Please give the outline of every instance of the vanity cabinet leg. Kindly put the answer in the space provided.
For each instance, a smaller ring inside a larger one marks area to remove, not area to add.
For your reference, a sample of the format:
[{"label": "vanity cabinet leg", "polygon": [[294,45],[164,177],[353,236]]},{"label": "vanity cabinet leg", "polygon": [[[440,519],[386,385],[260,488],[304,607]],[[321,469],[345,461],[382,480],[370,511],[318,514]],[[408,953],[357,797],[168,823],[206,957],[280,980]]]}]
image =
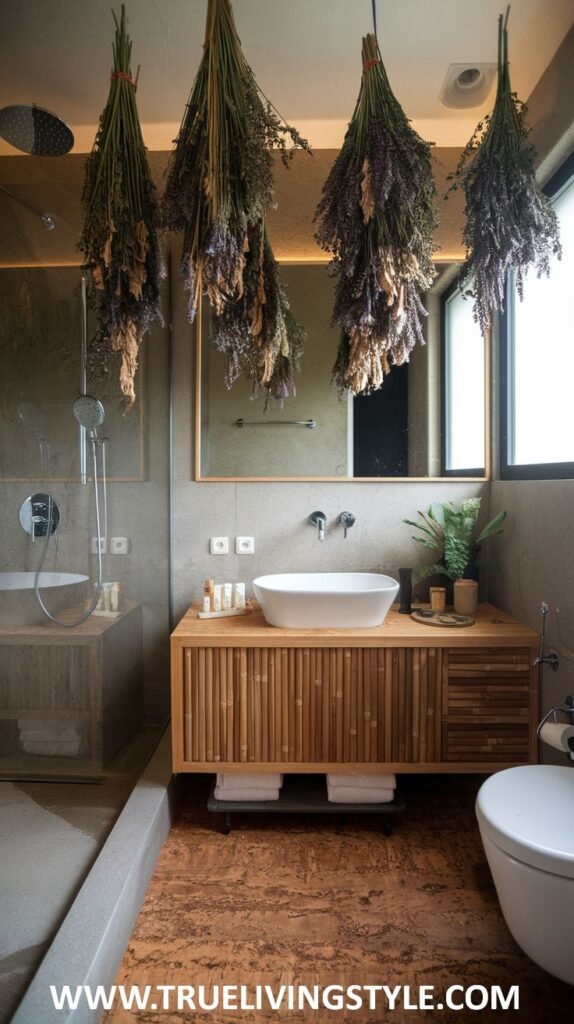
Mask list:
[{"label": "vanity cabinet leg", "polygon": [[225,812],[224,816],[223,827],[223,834],[228,835],[231,831],[232,827],[231,814],[230,812]]},{"label": "vanity cabinet leg", "polygon": [[383,815],[382,820],[382,830],[385,837],[390,837],[393,833],[393,828],[390,820],[387,815]]}]

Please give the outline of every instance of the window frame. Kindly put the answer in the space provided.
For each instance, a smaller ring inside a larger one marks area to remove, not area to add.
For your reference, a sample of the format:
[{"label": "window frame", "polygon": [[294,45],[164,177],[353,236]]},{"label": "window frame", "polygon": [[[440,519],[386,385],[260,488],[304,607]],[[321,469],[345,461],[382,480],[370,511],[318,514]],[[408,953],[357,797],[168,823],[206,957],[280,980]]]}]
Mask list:
[{"label": "window frame", "polygon": [[[457,478],[480,477],[488,480],[488,403],[486,403],[485,412],[484,464],[480,467],[449,469],[446,468],[447,454],[447,429],[448,425],[447,404],[447,377],[448,373],[447,354],[447,305],[450,298],[457,292],[461,291],[458,276],[445,290],[440,297],[440,348],[441,370],[440,374],[441,436],[441,477],[457,479]],[[486,348],[485,349],[484,381],[485,399],[489,384]],[[483,337],[483,345],[488,344]]]},{"label": "window frame", "polygon": [[[509,461],[514,436],[510,418],[514,405],[515,377],[513,371],[513,353],[515,342],[514,325],[516,296],[512,274],[508,276],[505,288],[504,311],[498,318],[499,344],[499,438],[500,480],[549,480],[574,479],[574,461],[524,464],[516,464]],[[548,182],[542,191],[550,199],[557,198],[564,187],[574,180],[574,152],[572,152]]]}]

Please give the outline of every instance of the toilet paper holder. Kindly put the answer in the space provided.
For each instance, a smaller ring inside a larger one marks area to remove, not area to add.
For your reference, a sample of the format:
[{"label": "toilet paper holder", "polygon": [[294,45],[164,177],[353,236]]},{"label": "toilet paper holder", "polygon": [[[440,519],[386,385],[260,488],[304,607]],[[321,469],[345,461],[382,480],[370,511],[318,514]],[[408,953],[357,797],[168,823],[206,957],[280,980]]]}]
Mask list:
[{"label": "toilet paper holder", "polygon": [[[566,719],[567,724],[574,727],[574,694],[566,697],[563,706],[555,706],[549,710],[540,722],[537,728],[537,737],[540,742],[544,742],[541,733],[543,727],[551,718],[556,724],[558,714],[563,715]],[[570,759],[574,761],[574,739],[570,738],[568,742],[569,751],[567,749]]]}]

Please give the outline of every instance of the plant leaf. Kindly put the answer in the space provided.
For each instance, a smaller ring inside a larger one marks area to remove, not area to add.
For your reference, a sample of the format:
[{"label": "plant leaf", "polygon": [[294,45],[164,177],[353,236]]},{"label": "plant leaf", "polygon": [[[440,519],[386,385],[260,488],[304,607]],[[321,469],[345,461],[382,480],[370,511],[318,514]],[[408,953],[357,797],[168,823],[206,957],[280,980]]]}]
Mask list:
[{"label": "plant leaf", "polygon": [[507,511],[501,511],[491,519],[482,530],[477,539],[477,543],[478,543],[490,536],[502,532],[499,528],[500,526],[507,516]]}]

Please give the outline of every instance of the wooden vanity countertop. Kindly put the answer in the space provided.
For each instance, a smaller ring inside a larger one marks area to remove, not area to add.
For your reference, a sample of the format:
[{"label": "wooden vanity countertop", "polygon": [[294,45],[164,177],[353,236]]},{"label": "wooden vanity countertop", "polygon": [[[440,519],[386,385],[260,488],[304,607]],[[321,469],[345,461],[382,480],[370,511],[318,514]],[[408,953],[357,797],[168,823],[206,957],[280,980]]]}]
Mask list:
[{"label": "wooden vanity countertop", "polygon": [[380,627],[350,628],[289,629],[270,626],[265,620],[257,602],[249,601],[247,615],[220,619],[198,619],[199,605],[189,608],[172,634],[172,647],[314,647],[418,647],[463,648],[522,647],[537,648],[540,638],[536,631],[489,604],[481,604],[477,610],[475,624],[467,627],[437,627],[416,622],[408,615],[400,614],[396,605],[390,610],[384,623]]}]

